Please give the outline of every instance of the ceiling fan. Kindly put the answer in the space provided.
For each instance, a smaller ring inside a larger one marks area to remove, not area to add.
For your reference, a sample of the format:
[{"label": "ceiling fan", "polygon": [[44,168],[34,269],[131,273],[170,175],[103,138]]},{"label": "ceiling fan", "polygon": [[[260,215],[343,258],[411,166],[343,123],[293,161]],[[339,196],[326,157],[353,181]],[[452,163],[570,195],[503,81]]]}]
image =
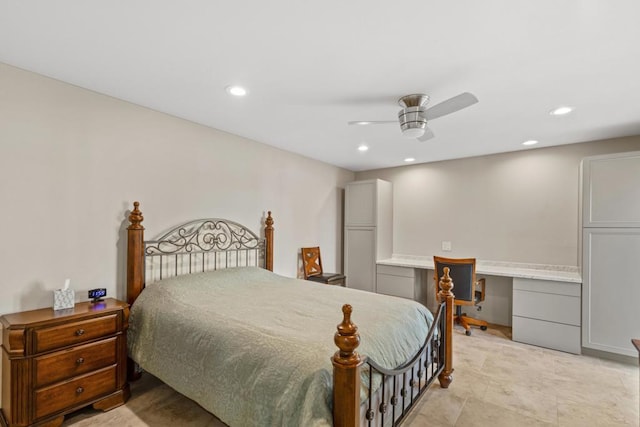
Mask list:
[{"label": "ceiling fan", "polygon": [[426,109],[426,105],[429,101],[430,97],[425,94],[413,94],[404,96],[399,99],[398,103],[402,108],[398,113],[398,121],[351,121],[347,123],[350,125],[358,125],[381,124],[399,123],[403,135],[409,138],[415,138],[419,141],[425,141],[434,137],[433,133],[427,126],[427,122],[433,119],[455,112],[472,105],[479,101],[472,93],[465,92]]}]

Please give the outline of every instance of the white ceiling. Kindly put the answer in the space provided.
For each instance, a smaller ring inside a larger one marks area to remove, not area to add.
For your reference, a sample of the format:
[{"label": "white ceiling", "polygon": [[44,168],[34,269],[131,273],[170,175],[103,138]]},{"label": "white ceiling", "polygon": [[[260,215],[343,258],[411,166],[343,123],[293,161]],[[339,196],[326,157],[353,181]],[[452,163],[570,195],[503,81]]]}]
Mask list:
[{"label": "white ceiling", "polygon": [[[86,0],[0,0],[0,61],[15,66],[355,171],[403,165],[405,156],[424,162],[527,149],[520,144],[527,139],[539,139],[538,147],[640,134],[640,0],[469,0],[447,1],[423,0],[386,1],[364,0],[311,2],[295,0],[250,1]],[[431,96],[430,106],[465,91],[475,94],[480,103],[428,123],[436,137],[424,143],[402,137],[398,125],[347,126],[347,120],[396,120],[400,95],[423,92]],[[224,90],[230,84],[242,84],[251,92],[245,98],[232,98]],[[560,105],[572,105],[576,110],[566,117],[552,117],[548,111]],[[363,154],[356,149],[363,142],[371,148]]]}]

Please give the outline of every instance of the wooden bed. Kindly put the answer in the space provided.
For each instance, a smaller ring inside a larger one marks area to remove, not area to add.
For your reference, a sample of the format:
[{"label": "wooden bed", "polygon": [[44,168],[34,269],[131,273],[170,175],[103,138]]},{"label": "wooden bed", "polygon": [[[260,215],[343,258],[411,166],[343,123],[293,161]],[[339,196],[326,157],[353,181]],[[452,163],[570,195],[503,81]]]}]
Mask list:
[{"label": "wooden bed", "polygon": [[[397,425],[404,420],[411,409],[437,377],[441,387],[447,388],[452,381],[452,371],[453,295],[451,291],[453,284],[446,271],[440,282],[439,298],[441,302],[423,346],[414,356],[395,369],[386,369],[356,351],[361,342],[357,326],[351,321],[352,305],[344,304],[342,308],[342,319],[334,333],[334,340],[337,350],[332,357],[329,353],[333,367],[333,426]],[[138,202],[134,202],[134,208],[129,217],[127,256],[127,302],[133,306],[147,283],[164,277],[225,268],[255,265],[273,272],[273,219],[270,211],[264,221],[264,237],[259,237],[245,227],[232,221],[215,219],[193,221],[176,227],[159,239],[145,242],[144,235],[143,218]],[[372,387],[368,387],[368,399],[362,402],[361,385],[363,371],[367,384],[372,384],[376,375],[381,386],[372,392]],[[130,380],[138,379],[139,372],[134,361],[130,359],[128,371]]]}]

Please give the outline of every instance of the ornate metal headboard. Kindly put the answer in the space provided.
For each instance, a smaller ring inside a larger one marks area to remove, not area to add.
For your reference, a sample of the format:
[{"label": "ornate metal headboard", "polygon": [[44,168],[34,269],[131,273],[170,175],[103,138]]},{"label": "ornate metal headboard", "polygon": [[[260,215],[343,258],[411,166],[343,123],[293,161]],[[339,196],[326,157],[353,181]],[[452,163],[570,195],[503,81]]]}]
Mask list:
[{"label": "ornate metal headboard", "polygon": [[265,221],[265,238],[261,238],[246,227],[235,222],[223,219],[207,219],[192,221],[178,226],[156,240],[144,241],[143,213],[139,210],[139,202],[134,202],[134,207],[129,216],[127,252],[127,297],[129,304],[133,303],[144,287],[148,283],[168,277],[232,267],[257,266],[273,271],[273,220],[270,210]]},{"label": "ornate metal headboard", "polygon": [[157,239],[144,242],[145,270],[145,283],[150,283],[167,277],[232,267],[251,266],[265,267],[265,249],[266,241],[241,224],[228,220],[215,218],[192,221],[178,226]]}]

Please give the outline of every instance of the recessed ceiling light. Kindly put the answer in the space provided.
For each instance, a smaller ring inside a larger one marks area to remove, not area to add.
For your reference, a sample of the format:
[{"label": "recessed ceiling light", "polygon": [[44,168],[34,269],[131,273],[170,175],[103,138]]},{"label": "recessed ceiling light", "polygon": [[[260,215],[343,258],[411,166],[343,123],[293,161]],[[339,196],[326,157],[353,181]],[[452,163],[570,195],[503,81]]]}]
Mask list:
[{"label": "recessed ceiling light", "polygon": [[359,151],[364,152],[368,150],[369,148],[369,147],[363,144],[358,147],[358,149]]},{"label": "recessed ceiling light", "polygon": [[523,141],[522,145],[528,146],[537,144],[539,141],[535,140],[529,140],[524,142]]},{"label": "recessed ceiling light", "polygon": [[552,115],[557,116],[565,115],[573,111],[573,108],[571,107],[566,106],[562,106],[550,111],[551,116]]},{"label": "recessed ceiling light", "polygon": [[407,157],[409,158],[405,158],[404,161],[407,162],[414,162],[415,160],[415,158]]},{"label": "recessed ceiling light", "polygon": [[247,93],[246,89],[240,86],[227,86],[226,91],[230,94],[236,96],[245,96]]},{"label": "recessed ceiling light", "polygon": [[350,121],[349,120],[348,125],[367,125],[372,123],[369,121]]}]

